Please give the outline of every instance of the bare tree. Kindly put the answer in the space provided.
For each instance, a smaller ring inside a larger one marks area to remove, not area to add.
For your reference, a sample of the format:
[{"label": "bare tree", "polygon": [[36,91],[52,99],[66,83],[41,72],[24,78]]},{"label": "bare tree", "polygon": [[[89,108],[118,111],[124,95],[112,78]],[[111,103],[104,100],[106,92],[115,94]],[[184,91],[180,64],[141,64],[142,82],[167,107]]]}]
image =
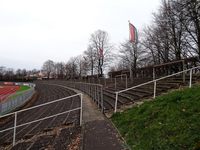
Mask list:
[{"label": "bare tree", "polygon": [[91,36],[90,41],[90,50],[91,50],[95,51],[96,61],[97,61],[96,65],[98,74],[103,75],[103,72],[105,68],[108,64],[108,63],[111,59],[111,52],[112,46],[109,42],[109,40],[108,33],[106,31],[100,30],[95,31]]},{"label": "bare tree", "polygon": [[9,80],[10,81],[14,79],[14,69],[12,68],[7,68],[5,71],[4,78],[5,76],[5,80]]},{"label": "bare tree", "polygon": [[77,70],[78,67],[76,62],[77,58],[75,57],[71,57],[68,61],[65,66],[66,72],[66,78],[69,79],[76,79],[78,76],[78,68]]},{"label": "bare tree", "polygon": [[84,55],[80,55],[76,57],[76,61],[77,69],[78,76],[81,80],[82,77],[87,75],[88,69],[88,62],[86,58],[87,57],[82,56]]},{"label": "bare tree", "polygon": [[137,43],[137,48],[136,45],[127,40],[128,41],[123,42],[120,47],[120,53],[119,57],[121,58],[120,64],[118,64],[125,67],[123,68],[129,69],[131,70],[133,75],[135,75],[136,68],[138,67],[139,63],[139,62],[142,57],[141,57],[144,52],[141,48],[140,43]]},{"label": "bare tree", "polygon": [[6,68],[4,66],[0,66],[0,80],[3,80],[5,74]]},{"label": "bare tree", "polygon": [[65,64],[62,62],[57,62],[59,63],[55,63],[55,70],[56,78],[63,79],[64,77],[64,68]]},{"label": "bare tree", "polygon": [[184,15],[184,19],[180,21],[184,28],[187,32],[188,33],[186,39],[185,37],[186,43],[189,47],[190,45],[190,49],[194,51],[199,57],[200,59],[200,1],[198,0],[177,0],[173,2],[176,7],[174,8],[179,8],[179,13],[174,14],[176,15],[180,13],[180,12]]},{"label": "bare tree", "polygon": [[150,58],[150,62],[152,62],[155,64],[159,64],[163,62],[168,62],[174,60],[178,60],[189,57],[197,55],[200,57],[199,45],[200,37],[200,21],[199,23],[200,17],[200,12],[198,8],[200,8],[200,2],[197,0],[163,0],[160,8],[158,12],[154,14],[154,22],[144,30],[144,37],[141,43],[148,54],[146,58]]},{"label": "bare tree", "polygon": [[48,80],[50,76],[51,74],[51,72],[52,74],[55,68],[55,65],[53,61],[52,60],[48,60],[44,62],[44,63],[42,68],[44,72],[45,71],[47,75]]},{"label": "bare tree", "polygon": [[88,63],[87,62],[88,66],[88,67],[90,71],[90,75],[94,75],[94,69],[96,61],[96,57],[97,59],[96,55],[96,51],[90,44],[85,52],[84,50],[84,52],[85,58],[84,58]]}]

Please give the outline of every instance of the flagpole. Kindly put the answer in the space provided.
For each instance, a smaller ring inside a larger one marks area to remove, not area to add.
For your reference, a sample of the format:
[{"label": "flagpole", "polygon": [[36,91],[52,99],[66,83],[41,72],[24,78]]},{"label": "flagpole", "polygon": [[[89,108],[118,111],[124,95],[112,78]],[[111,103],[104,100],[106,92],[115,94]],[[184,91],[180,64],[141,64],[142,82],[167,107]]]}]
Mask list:
[{"label": "flagpole", "polygon": [[[132,25],[128,19],[129,25],[129,35],[130,43],[132,44],[132,48],[134,52],[134,55],[137,51],[137,49],[138,39],[137,30],[135,26],[133,24]],[[133,81],[133,69],[132,71],[133,65],[133,61],[131,58],[130,63],[130,72],[131,84]],[[132,38],[133,34],[132,36],[132,32],[134,32],[134,40]],[[136,60],[134,60],[134,65],[136,65]],[[136,69],[136,66],[134,66],[134,69]],[[134,31],[133,30],[134,27]],[[136,59],[135,57],[134,59]]]},{"label": "flagpole", "polygon": [[[132,59],[130,59],[129,69],[130,71],[130,77],[131,83],[133,83],[133,79],[132,66]],[[130,33],[130,20],[128,20],[129,26],[129,40],[131,36]],[[133,47],[133,42],[130,41],[132,44]]]}]

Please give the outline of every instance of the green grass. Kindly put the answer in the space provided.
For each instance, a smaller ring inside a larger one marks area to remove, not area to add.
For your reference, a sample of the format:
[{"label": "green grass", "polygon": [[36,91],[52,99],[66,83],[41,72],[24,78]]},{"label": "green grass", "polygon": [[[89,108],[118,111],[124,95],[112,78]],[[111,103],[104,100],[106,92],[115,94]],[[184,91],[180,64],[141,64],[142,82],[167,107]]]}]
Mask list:
[{"label": "green grass", "polygon": [[125,139],[130,148],[136,150],[194,150],[200,149],[200,86],[196,86],[190,89],[187,89],[171,92],[169,94],[157,97],[154,101],[149,101],[137,107],[129,109],[122,113],[117,113],[113,115],[112,120],[122,135]]},{"label": "green grass", "polygon": [[17,90],[17,92],[21,92],[29,89],[31,88],[29,86],[21,85],[19,90]]}]

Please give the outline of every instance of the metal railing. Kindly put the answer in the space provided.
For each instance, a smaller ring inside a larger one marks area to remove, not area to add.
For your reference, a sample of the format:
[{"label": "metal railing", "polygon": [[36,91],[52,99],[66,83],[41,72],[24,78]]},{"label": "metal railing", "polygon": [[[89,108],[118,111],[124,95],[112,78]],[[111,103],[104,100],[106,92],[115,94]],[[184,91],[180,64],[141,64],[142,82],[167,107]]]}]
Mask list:
[{"label": "metal railing", "polygon": [[[157,79],[156,78],[156,69],[160,67],[166,67],[173,64],[177,64],[181,63],[182,66],[179,65],[178,67],[182,67],[182,70],[185,70],[186,68],[185,64],[185,60],[177,60],[179,61],[175,61],[162,64],[156,65],[153,66],[153,80]],[[183,74],[183,82],[185,82],[185,71]],[[168,71],[170,70],[166,69],[164,69]]]},{"label": "metal railing", "polygon": [[104,111],[103,96],[103,85],[99,84],[86,83],[82,82],[67,82],[67,85],[66,86],[76,89],[77,89],[85,93],[91,97],[94,102],[96,102],[99,109],[101,108],[102,113]]},{"label": "metal railing", "polygon": [[119,75],[116,75],[115,78],[115,90],[117,87],[117,77],[121,77],[121,82],[123,78],[124,75],[125,79],[125,85],[127,89],[128,85],[127,81],[128,83],[127,79],[128,80],[127,78],[127,74],[123,74]]},{"label": "metal railing", "polygon": [[193,87],[192,86],[192,71],[195,69],[199,69],[200,67],[200,66],[196,66],[198,67],[195,67],[181,71],[170,75],[159,78],[145,83],[137,85],[138,86],[135,86],[122,90],[115,92],[116,96],[115,101],[115,106],[114,110],[115,114],[117,111],[118,95],[123,92],[133,89],[138,88],[136,87],[140,87],[151,83],[154,83],[153,98],[157,97],[156,96],[156,91],[157,81],[158,81],[171,77],[181,74],[189,72],[189,77],[190,75],[189,82],[189,88]]},{"label": "metal railing", "polygon": [[1,100],[0,105],[0,115],[7,113],[22,105],[30,99],[33,95],[35,91],[34,88],[31,88],[31,89],[24,91],[15,93],[8,96],[5,100]]},{"label": "metal railing", "polygon": [[[13,115],[14,115],[14,123],[13,127],[8,128],[0,131],[0,133],[11,130],[13,130],[13,146],[14,146],[16,142],[15,138],[16,140],[16,129],[23,126],[31,124],[37,122],[45,120],[51,118],[62,115],[67,113],[71,113],[69,112],[80,110],[80,127],[82,124],[82,107],[83,107],[82,105],[83,97],[82,93],[80,93],[70,96],[62,98],[49,102],[38,105],[28,108],[24,109],[11,113],[1,116],[0,115],[0,119],[6,117]],[[48,105],[54,103],[59,102],[70,98],[77,97],[75,96],[80,96],[80,107],[79,107],[69,110],[59,113],[46,117],[45,117],[38,119],[28,122],[18,125],[17,124],[17,115],[18,113],[34,109],[40,107]]]}]

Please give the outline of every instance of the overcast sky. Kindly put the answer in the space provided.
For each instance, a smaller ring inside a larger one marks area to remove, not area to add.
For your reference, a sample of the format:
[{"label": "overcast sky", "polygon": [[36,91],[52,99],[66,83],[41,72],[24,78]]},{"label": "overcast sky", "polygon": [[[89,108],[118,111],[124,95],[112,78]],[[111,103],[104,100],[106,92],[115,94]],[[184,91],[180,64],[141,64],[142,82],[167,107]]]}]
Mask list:
[{"label": "overcast sky", "polygon": [[8,68],[22,68],[31,69],[35,68],[40,69],[44,61],[50,59],[54,61],[61,61],[66,62],[70,57],[82,54],[85,49],[86,51],[90,35],[90,34],[99,29],[107,31],[111,42],[115,44],[119,44],[129,37],[128,24],[128,19],[141,31],[145,25],[150,24],[152,17],[152,13],[155,12],[160,4],[160,0],[0,0],[0,66],[4,66]]}]

